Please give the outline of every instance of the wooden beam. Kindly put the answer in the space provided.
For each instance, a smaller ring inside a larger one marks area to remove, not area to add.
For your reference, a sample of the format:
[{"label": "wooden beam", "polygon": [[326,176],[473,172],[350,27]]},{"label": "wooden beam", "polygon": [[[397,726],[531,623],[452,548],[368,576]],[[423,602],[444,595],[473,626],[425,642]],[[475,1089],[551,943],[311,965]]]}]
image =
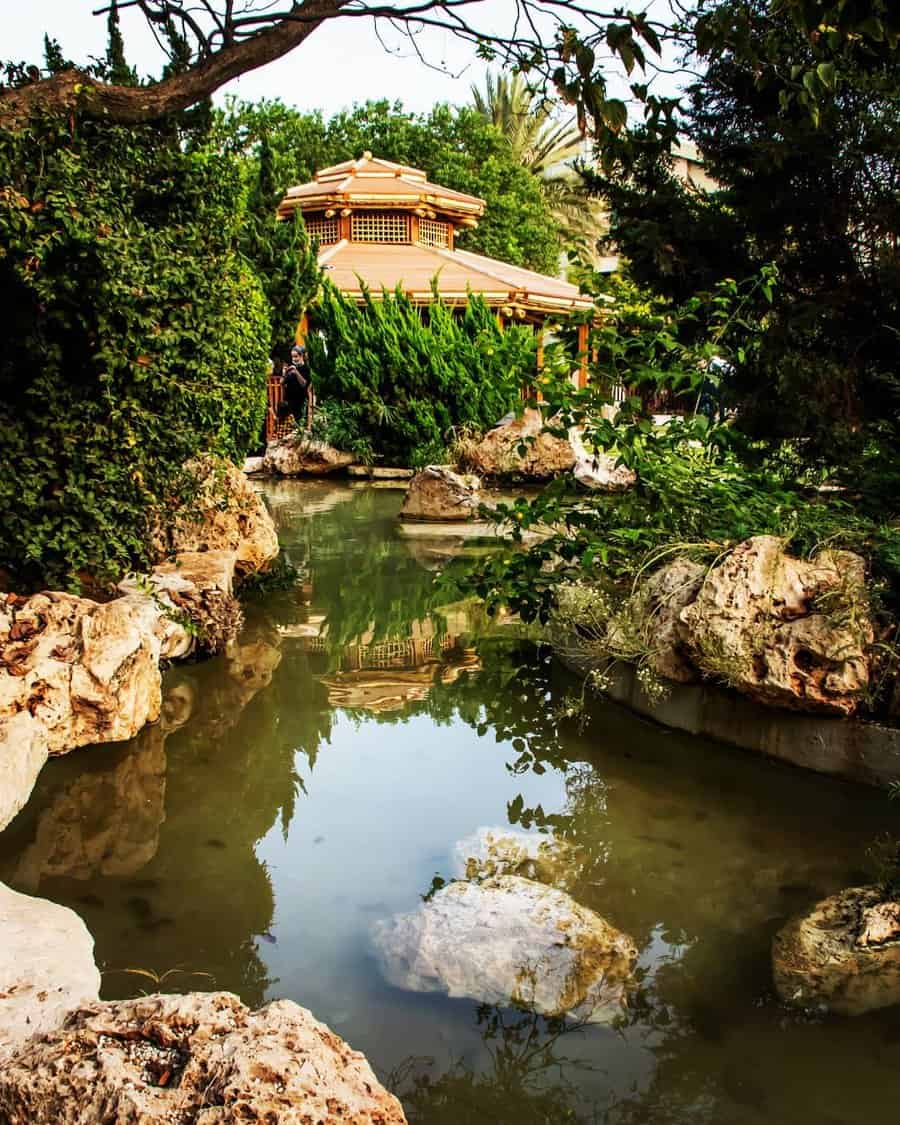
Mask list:
[{"label": "wooden beam", "polygon": [[589,327],[587,323],[583,323],[578,326],[578,356],[579,360],[578,383],[578,388],[582,389],[586,387],[588,380],[588,337]]}]

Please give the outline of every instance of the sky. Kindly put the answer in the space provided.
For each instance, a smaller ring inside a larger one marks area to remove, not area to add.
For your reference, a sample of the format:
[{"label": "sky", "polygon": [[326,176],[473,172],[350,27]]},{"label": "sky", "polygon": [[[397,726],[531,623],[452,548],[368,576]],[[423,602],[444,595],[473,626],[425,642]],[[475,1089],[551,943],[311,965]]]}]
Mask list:
[{"label": "sky", "polygon": [[[408,41],[395,32],[382,31],[393,53],[384,50],[370,19],[348,18],[332,20],[319,28],[298,49],[282,59],[244,75],[219,91],[216,101],[231,93],[247,100],[275,97],[302,110],[320,108],[328,115],[355,103],[377,98],[402,101],[409,110],[424,111],[440,100],[458,104],[470,101],[472,83],[483,86],[486,64],[475,58],[474,48],[446,32],[430,29],[422,31],[416,41],[432,66],[423,65]],[[59,40],[65,54],[79,63],[104,54],[106,45],[106,17],[91,14],[104,0],[0,0],[0,60],[39,62],[43,59],[43,38],[46,31]],[[162,57],[141,15],[127,10],[121,14],[128,60],[143,75],[159,74]],[[500,33],[511,26],[509,0],[484,0],[469,11],[479,26]],[[650,0],[651,10],[665,6],[668,0]],[[614,92],[622,96],[621,84]]]},{"label": "sky", "polygon": [[[286,57],[231,82],[218,97],[230,92],[248,100],[277,97],[303,110],[321,108],[328,114],[357,102],[375,98],[399,100],[413,110],[427,110],[437,101],[468,102],[472,83],[481,84],[486,66],[474,58],[474,50],[447,33],[429,32],[420,37],[423,53],[436,65],[446,60],[449,75],[422,65],[409,44],[394,33],[390,38],[400,54],[388,54],[378,42],[371,20],[347,19],[332,21],[316,30],[306,43]],[[91,15],[103,0],[0,0],[0,59],[42,61],[45,31],[59,40],[65,54],[78,63],[105,52],[106,38],[105,17]],[[122,23],[128,61],[143,73],[159,73],[161,57],[140,15],[123,12]],[[498,9],[496,0],[482,7]]]}]

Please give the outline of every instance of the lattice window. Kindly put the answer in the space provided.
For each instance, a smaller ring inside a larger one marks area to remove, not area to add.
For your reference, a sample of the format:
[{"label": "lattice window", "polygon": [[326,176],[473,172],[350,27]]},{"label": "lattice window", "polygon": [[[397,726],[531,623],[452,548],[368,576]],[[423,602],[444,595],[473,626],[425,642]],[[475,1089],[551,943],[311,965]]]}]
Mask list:
[{"label": "lattice window", "polygon": [[449,247],[449,223],[421,218],[418,225],[419,233],[419,242],[424,245],[435,247]]},{"label": "lattice window", "polygon": [[338,242],[338,217],[331,218],[319,217],[305,219],[306,229],[310,237],[317,239],[320,245],[332,244]]},{"label": "lattice window", "polygon": [[353,242],[407,243],[411,241],[409,216],[405,214],[372,212],[353,214],[351,224],[351,235]]}]

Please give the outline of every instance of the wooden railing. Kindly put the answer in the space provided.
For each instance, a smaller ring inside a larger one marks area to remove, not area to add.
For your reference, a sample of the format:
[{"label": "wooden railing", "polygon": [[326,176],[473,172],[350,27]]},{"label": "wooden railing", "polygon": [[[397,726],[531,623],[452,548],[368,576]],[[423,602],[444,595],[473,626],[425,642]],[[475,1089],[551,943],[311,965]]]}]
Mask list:
[{"label": "wooden railing", "polygon": [[284,393],[283,384],[279,376],[270,376],[267,388],[266,443],[280,439],[292,433],[296,425],[292,415],[280,416],[284,401]]}]

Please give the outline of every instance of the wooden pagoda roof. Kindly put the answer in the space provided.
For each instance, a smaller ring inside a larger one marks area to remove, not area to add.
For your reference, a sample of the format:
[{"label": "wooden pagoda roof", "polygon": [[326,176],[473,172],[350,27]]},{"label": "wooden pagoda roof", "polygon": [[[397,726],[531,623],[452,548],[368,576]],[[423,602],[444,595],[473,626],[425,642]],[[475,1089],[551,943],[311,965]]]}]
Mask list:
[{"label": "wooden pagoda roof", "polygon": [[298,207],[304,212],[332,207],[360,206],[407,210],[426,207],[452,218],[477,218],[484,214],[485,202],[480,198],[429,182],[422,170],[373,157],[367,151],[360,160],[349,161],[318,171],[311,182],[289,188],[279,207],[278,214],[286,218]]},{"label": "wooden pagoda roof", "polygon": [[449,304],[465,304],[470,292],[481,294],[491,306],[513,308],[544,315],[563,314],[590,309],[594,303],[570,283],[467,251],[411,244],[359,243],[344,240],[321,249],[318,259],[332,283],[347,296],[361,299],[363,284],[378,298],[384,290],[393,291],[399,286],[414,302],[427,303],[433,299],[432,284],[435,280],[440,297]]}]

